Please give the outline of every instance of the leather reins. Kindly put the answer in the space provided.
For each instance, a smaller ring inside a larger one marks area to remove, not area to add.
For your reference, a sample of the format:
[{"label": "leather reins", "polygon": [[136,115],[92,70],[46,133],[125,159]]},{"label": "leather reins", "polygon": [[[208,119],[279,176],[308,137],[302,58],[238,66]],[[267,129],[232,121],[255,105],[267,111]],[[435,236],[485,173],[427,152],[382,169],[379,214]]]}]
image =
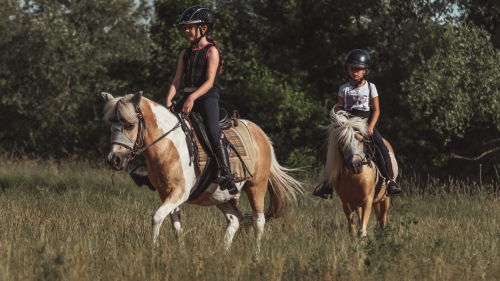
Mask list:
[{"label": "leather reins", "polygon": [[[133,148],[126,144],[116,141],[112,142],[112,144],[117,144],[122,146],[126,148],[131,152],[126,160],[129,161],[133,159],[138,155],[160,141],[172,132],[181,126],[185,119],[185,116],[177,116],[179,121],[172,129],[165,133],[157,139],[152,143],[144,147],[144,143],[145,135],[147,127],[142,113],[140,108],[136,108],[136,116],[138,119],[138,124],[139,128],[138,128],[136,140],[134,144]],[[173,112],[174,114],[178,115],[177,113]],[[118,122],[122,122],[119,120],[118,118]]]}]

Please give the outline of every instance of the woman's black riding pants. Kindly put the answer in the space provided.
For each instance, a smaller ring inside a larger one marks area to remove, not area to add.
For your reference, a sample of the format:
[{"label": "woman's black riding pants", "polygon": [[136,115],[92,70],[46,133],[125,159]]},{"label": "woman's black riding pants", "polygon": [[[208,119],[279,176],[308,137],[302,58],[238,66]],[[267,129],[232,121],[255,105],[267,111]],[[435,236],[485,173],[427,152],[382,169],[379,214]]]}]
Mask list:
[{"label": "woman's black riding pants", "polygon": [[[219,94],[217,90],[212,88],[205,94],[195,100],[193,106],[192,111],[198,113],[202,116],[205,127],[210,144],[213,148],[217,147],[218,143],[222,136],[222,132],[219,126]],[[186,100],[191,93],[185,93],[182,99],[173,107],[176,112],[182,112],[183,107]]]}]

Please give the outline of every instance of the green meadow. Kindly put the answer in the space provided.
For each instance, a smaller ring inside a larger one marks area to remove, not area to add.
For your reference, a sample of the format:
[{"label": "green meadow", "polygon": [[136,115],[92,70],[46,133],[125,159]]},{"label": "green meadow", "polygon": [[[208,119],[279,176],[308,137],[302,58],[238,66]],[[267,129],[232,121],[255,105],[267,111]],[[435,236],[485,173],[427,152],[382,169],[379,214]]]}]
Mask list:
[{"label": "green meadow", "polygon": [[[225,218],[217,208],[182,205],[181,211],[184,233],[180,240],[174,236],[168,217],[162,225],[159,249],[153,245],[150,224],[151,216],[161,203],[156,193],[134,185],[126,173],[117,171],[112,185],[110,177],[113,172],[103,164],[81,161],[14,160],[1,158],[0,171],[0,280],[185,280],[189,279],[212,280],[378,280],[488,280],[500,278],[500,209],[498,205],[497,186],[448,180],[444,183],[428,177],[404,174],[400,181],[406,196],[393,200],[389,213],[390,228],[377,229],[372,211],[367,238],[352,237],[348,234],[347,223],[338,198],[327,200],[312,197],[311,193],[317,181],[316,173],[295,175],[303,181],[307,193],[285,217],[267,222],[260,252],[256,252],[252,226],[246,222],[238,231],[230,250],[225,250],[222,243],[226,225]],[[244,194],[238,208],[247,214],[251,210]]]}]

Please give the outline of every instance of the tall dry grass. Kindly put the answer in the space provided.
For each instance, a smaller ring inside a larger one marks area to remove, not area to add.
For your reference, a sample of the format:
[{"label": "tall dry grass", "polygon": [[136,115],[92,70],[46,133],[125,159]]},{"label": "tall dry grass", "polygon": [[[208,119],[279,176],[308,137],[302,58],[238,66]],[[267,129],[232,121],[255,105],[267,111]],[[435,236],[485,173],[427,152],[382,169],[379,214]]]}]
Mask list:
[{"label": "tall dry grass", "polygon": [[[267,223],[260,254],[256,255],[252,228],[243,228],[237,233],[232,248],[227,252],[222,246],[226,222],[218,208],[182,205],[181,210],[184,229],[183,243],[179,243],[170,229],[170,223],[167,219],[162,228],[159,248],[153,247],[150,229],[150,216],[162,204],[156,193],[134,186],[125,173],[117,173],[112,186],[110,178],[112,172],[105,167],[87,162],[69,161],[36,161],[1,158],[0,170],[0,280],[137,280],[141,279],[160,280],[198,279],[215,280],[377,280],[381,278],[388,280],[475,280],[500,278],[500,211],[497,203],[496,188],[492,185],[482,186],[450,180],[443,182],[431,178],[407,177],[399,180],[407,196],[395,200],[389,211],[390,228],[377,230],[373,215],[369,225],[369,235],[366,239],[354,238],[348,234],[346,222],[339,199],[325,200],[314,198],[310,195],[316,179],[314,175],[301,175],[307,183],[308,195],[301,199],[297,210],[284,218]],[[251,211],[244,195],[238,208],[245,212]]]}]

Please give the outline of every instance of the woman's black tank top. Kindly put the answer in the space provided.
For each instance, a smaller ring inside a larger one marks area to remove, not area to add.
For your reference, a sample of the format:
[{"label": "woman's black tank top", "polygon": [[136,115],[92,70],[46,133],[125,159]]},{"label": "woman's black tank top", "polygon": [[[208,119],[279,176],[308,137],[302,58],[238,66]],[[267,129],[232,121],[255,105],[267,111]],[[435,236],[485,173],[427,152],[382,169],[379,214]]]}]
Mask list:
[{"label": "woman's black tank top", "polygon": [[[186,49],[184,53],[183,60],[185,68],[184,73],[184,83],[185,87],[201,87],[207,80],[207,70],[208,66],[207,59],[209,49],[216,46],[214,44],[208,43],[202,47],[197,50],[193,50],[193,48]],[[220,93],[220,89],[218,79],[218,75],[220,64],[219,64],[212,89],[216,89]]]}]

